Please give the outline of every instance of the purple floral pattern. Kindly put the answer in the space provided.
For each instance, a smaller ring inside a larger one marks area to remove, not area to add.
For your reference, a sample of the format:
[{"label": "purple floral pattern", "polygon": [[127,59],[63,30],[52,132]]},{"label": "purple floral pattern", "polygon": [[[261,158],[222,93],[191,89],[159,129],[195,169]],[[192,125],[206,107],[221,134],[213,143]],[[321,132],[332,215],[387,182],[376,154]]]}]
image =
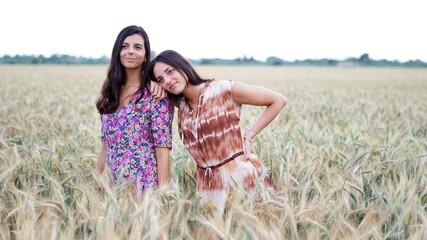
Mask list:
[{"label": "purple floral pattern", "polygon": [[155,147],[165,147],[172,148],[172,123],[174,111],[173,105],[167,99],[160,101],[155,100],[146,88],[144,88],[144,97],[137,101],[141,93],[136,94],[129,102],[115,113],[101,115],[101,136],[102,142],[107,144],[108,148],[107,159],[107,164],[112,175],[114,183],[118,184],[134,182],[134,189],[142,193],[147,187],[157,188],[158,182],[157,160],[156,159]]}]

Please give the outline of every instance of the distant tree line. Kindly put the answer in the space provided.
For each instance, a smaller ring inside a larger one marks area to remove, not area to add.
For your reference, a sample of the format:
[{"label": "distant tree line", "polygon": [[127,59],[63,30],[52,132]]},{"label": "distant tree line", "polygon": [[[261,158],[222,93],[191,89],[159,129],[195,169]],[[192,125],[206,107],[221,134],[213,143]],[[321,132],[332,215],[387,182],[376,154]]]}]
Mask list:
[{"label": "distant tree line", "polygon": [[246,57],[229,60],[217,58],[213,59],[209,59],[191,60],[193,64],[210,65],[261,65],[284,66],[335,66],[346,67],[369,66],[399,67],[427,67],[427,63],[420,60],[412,60],[405,62],[400,62],[396,60],[392,61],[383,59],[381,60],[375,60],[370,58],[368,54],[364,54],[357,58],[353,57],[342,60],[338,60],[325,58],[321,59],[311,59],[290,61],[286,61],[274,56],[267,58],[266,61],[258,61],[252,57],[248,58]]},{"label": "distant tree line", "polygon": [[[286,61],[280,58],[272,56],[266,59],[266,61],[260,61],[253,58],[244,56],[233,59],[209,58],[196,59],[189,59],[192,64],[199,65],[260,65],[283,66],[332,66],[349,67],[366,66],[397,67],[427,67],[427,63],[417,59],[404,62],[400,62],[396,60],[392,61],[383,59],[381,60],[375,60],[370,58],[368,53],[364,53],[359,58],[351,57],[344,60],[338,60],[325,58],[321,59],[311,59],[290,61]],[[69,55],[55,54],[49,57],[45,57],[42,55],[19,55],[13,56],[5,55],[0,58],[0,64],[108,64],[110,59],[106,56],[98,58],[78,57]],[[156,53],[152,51],[152,56],[156,56]]]},{"label": "distant tree line", "polygon": [[45,57],[42,55],[34,56],[36,55],[19,55],[13,56],[5,55],[0,58],[0,63],[3,64],[105,64],[109,63],[109,58],[105,56],[104,57],[96,58],[78,57],[69,55],[55,54],[49,57]]}]

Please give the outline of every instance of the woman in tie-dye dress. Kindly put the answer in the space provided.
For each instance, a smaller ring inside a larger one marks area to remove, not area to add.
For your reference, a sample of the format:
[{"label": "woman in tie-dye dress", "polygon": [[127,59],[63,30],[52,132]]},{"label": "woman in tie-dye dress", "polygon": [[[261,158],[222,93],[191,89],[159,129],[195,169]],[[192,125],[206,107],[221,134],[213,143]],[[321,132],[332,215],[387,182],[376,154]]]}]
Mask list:
[{"label": "woman in tie-dye dress", "polygon": [[[149,63],[148,74],[152,81],[157,81],[169,94],[169,98],[174,102],[178,109],[178,130],[182,141],[197,165],[197,188],[201,195],[203,204],[209,202],[217,206],[224,206],[228,190],[238,184],[249,190],[253,188],[257,177],[264,176],[262,180],[268,187],[271,185],[267,174],[261,174],[264,168],[262,162],[254,153],[252,146],[253,138],[275,118],[288,102],[286,97],[274,91],[264,88],[227,80],[218,81],[201,78],[188,61],[180,54],[172,50],[168,50],[161,53]],[[241,127],[240,110],[243,104],[267,106],[255,123],[244,132]]]}]

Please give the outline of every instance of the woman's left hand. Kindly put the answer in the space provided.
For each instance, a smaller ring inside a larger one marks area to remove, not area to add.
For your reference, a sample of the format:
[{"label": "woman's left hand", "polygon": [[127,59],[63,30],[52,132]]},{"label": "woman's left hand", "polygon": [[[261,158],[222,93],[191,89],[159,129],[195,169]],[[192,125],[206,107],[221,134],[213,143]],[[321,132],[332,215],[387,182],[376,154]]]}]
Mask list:
[{"label": "woman's left hand", "polygon": [[151,80],[150,89],[151,93],[154,99],[159,101],[165,99],[167,97],[167,93],[165,89],[161,87],[159,83],[152,81]]}]

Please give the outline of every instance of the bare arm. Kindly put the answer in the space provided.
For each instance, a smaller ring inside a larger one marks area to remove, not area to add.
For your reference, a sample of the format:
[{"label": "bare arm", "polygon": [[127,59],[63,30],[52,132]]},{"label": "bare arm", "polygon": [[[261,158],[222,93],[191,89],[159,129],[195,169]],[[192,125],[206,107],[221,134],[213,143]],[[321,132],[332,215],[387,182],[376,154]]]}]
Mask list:
[{"label": "bare arm", "polygon": [[272,90],[263,87],[255,86],[250,85],[239,82],[235,82],[233,86],[233,97],[235,102],[242,105],[265,106],[265,109],[256,121],[251,127],[246,130],[245,137],[245,150],[247,153],[252,151],[252,139],[262,130],[275,119],[282,109],[286,106],[287,102],[287,98],[281,94]]},{"label": "bare arm", "polygon": [[166,147],[156,147],[157,164],[158,170],[158,177],[159,187],[168,183],[170,178],[170,149]]},{"label": "bare arm", "polygon": [[97,169],[100,174],[102,174],[105,168],[106,160],[106,159],[108,148],[106,143],[102,143],[102,144],[100,152],[96,166]]}]

